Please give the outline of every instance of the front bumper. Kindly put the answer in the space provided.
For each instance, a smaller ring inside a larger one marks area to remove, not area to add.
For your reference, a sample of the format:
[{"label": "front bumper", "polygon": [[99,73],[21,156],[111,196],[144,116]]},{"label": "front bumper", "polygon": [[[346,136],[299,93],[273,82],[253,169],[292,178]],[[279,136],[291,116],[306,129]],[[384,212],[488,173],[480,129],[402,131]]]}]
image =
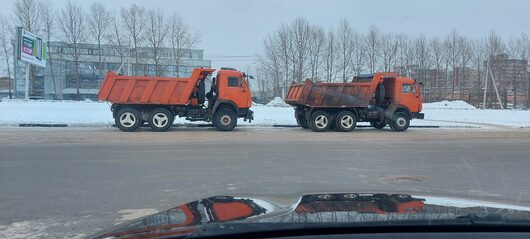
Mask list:
[{"label": "front bumper", "polygon": [[412,118],[419,119],[424,119],[424,113],[412,113],[411,116],[412,114]]},{"label": "front bumper", "polygon": [[254,121],[254,112],[251,110],[247,108],[243,108],[245,109],[239,109],[238,117],[243,117],[245,121],[249,120],[249,124],[253,119]]},{"label": "front bumper", "polygon": [[247,119],[249,122],[250,124],[253,119],[254,121],[254,112],[252,110],[248,109],[246,114],[244,118],[245,122]]}]

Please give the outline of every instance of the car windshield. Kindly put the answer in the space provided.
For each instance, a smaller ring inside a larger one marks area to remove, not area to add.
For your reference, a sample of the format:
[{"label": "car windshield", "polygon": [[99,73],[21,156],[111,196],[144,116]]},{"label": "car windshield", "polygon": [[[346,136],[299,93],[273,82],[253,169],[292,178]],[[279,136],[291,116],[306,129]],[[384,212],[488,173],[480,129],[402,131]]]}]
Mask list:
[{"label": "car windshield", "polygon": [[529,1],[519,0],[449,1],[393,0],[284,0],[250,1],[243,0],[143,1],[4,0],[0,9],[0,238],[89,238],[149,236],[160,237],[162,231],[176,231],[181,235],[207,231],[225,223],[360,223],[465,219],[472,223],[484,219],[530,221],[530,147],[530,36]]}]

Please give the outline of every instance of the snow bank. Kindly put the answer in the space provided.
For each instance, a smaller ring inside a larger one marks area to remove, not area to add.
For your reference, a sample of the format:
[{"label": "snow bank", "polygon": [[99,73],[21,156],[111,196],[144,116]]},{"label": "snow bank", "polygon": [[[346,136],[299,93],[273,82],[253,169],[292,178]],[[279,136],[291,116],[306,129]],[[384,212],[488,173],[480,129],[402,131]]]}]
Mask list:
[{"label": "snow bank", "polygon": [[[110,110],[110,105],[104,102],[82,101],[44,101],[2,100],[0,104],[0,126],[17,126],[21,123],[43,123],[66,124],[73,126],[109,126],[115,123]],[[464,102],[437,102],[424,104],[425,120],[413,120],[410,125],[417,126],[429,125],[445,127],[485,127],[477,124],[488,124],[515,127],[530,127],[530,111],[516,110],[486,110],[472,109]],[[250,124],[239,119],[238,123],[242,125],[264,126],[281,125],[297,125],[294,116],[294,107],[276,107],[256,105],[251,108],[254,112],[255,120]],[[180,124],[190,124],[183,118],[176,118],[175,123]],[[206,122],[194,122],[200,124]],[[276,99],[271,102],[278,102]]]},{"label": "snow bank", "polygon": [[266,104],[266,106],[277,107],[291,107],[291,106],[285,103],[281,98],[282,97],[275,97],[273,100]]},{"label": "snow bank", "polygon": [[423,109],[449,109],[468,110],[473,110],[477,109],[473,106],[461,100],[451,101],[449,101],[445,100],[441,102],[425,103],[423,105]]}]

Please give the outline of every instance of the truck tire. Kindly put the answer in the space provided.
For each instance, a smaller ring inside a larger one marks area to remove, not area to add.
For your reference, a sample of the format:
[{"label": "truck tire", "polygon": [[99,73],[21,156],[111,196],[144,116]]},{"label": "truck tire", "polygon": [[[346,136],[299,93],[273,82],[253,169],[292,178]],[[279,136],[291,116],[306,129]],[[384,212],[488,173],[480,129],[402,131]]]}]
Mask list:
[{"label": "truck tire", "polygon": [[349,132],[353,130],[356,127],[357,119],[356,115],[353,112],[349,111],[340,111],[335,118],[335,128],[337,131],[344,132]]},{"label": "truck tire", "polygon": [[370,125],[376,129],[381,129],[385,127],[386,126],[386,122],[380,122],[370,121]]},{"label": "truck tire", "polygon": [[157,131],[160,132],[168,130],[172,125],[173,124],[174,116],[170,111],[164,108],[156,108],[150,111],[148,118],[148,124],[153,131]]},{"label": "truck tire", "polygon": [[322,132],[327,131],[330,127],[332,123],[332,119],[330,114],[324,111],[315,111],[311,116],[310,120],[309,125],[312,130],[316,132]]},{"label": "truck tire", "polygon": [[410,119],[406,113],[402,112],[398,112],[394,114],[391,124],[392,124],[391,127],[394,131],[399,132],[404,131],[408,129],[410,123]]},{"label": "truck tire", "polygon": [[121,130],[125,132],[130,132],[134,131],[140,127],[143,122],[141,118],[141,115],[139,111],[132,107],[125,107],[117,111],[117,113],[115,119],[115,123],[117,127]]},{"label": "truck tire", "polygon": [[299,126],[305,129],[308,129],[309,127],[308,123],[305,117],[305,112],[297,110],[295,112],[295,116],[298,126]]},{"label": "truck tire", "polygon": [[235,113],[235,112],[228,108],[222,108],[217,111],[214,116],[214,124],[218,130],[223,131],[230,131],[237,126],[237,117]]}]

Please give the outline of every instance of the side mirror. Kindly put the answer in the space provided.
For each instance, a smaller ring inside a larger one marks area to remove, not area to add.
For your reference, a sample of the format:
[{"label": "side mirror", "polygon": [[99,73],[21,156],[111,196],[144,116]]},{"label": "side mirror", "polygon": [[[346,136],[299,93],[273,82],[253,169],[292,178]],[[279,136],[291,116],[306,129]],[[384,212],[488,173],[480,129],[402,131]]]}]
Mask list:
[{"label": "side mirror", "polygon": [[250,79],[254,79],[255,78],[251,75],[248,75],[249,80]]}]

